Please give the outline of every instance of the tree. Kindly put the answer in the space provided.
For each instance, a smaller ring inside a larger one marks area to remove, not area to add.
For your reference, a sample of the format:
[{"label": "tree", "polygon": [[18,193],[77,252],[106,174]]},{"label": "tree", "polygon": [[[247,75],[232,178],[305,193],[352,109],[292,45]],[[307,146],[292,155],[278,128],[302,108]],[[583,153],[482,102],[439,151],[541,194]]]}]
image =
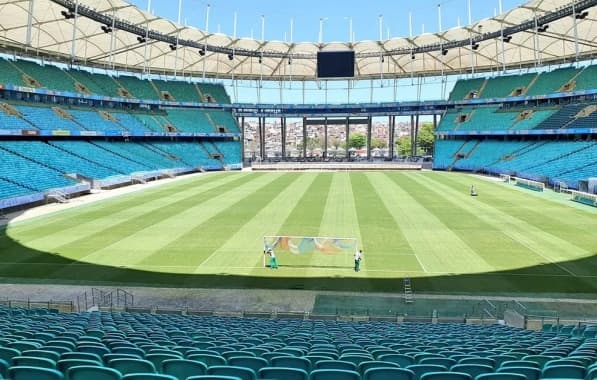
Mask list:
[{"label": "tree", "polygon": [[418,146],[420,147],[424,154],[432,154],[433,151],[434,139],[435,138],[434,133],[433,123],[427,122],[423,123],[419,131],[418,138]]},{"label": "tree", "polygon": [[373,148],[377,148],[382,149],[387,147],[387,141],[384,139],[377,138],[373,138],[371,142],[371,147]]},{"label": "tree", "polygon": [[396,142],[396,146],[397,144],[396,150],[400,156],[410,156],[411,154],[412,144],[410,136],[401,136]]},{"label": "tree", "polygon": [[366,138],[365,134],[361,133],[355,133],[349,136],[349,148],[361,149],[362,148],[366,145]]}]

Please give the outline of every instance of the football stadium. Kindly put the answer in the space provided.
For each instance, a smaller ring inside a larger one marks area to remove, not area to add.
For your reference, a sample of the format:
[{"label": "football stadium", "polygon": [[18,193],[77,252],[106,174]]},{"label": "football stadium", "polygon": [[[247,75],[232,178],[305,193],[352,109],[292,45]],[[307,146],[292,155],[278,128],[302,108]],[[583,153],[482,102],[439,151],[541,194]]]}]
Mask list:
[{"label": "football stadium", "polygon": [[135,0],[0,0],[0,380],[484,380],[597,379],[597,0],[473,0],[346,2],[227,2]]}]

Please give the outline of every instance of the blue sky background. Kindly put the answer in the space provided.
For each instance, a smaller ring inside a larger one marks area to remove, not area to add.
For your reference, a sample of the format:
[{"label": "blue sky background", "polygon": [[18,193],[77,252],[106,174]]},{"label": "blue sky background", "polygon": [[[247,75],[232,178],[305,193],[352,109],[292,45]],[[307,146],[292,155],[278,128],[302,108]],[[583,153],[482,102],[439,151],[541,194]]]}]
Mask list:
[{"label": "blue sky background", "polygon": [[[356,40],[379,40],[378,17],[383,14],[383,37],[409,36],[409,11],[413,16],[413,34],[420,34],[424,28],[425,32],[438,32],[438,4],[441,4],[443,30],[458,26],[458,18],[463,25],[468,22],[467,7],[467,0],[366,0],[302,0],[298,1],[272,0],[246,0],[242,1],[208,0],[182,0],[182,23],[204,29],[206,8],[210,4],[209,31],[233,35],[233,24],[234,12],[238,14],[237,37],[250,37],[252,33],[255,39],[261,39],[261,15],[265,16],[265,40],[290,40],[290,18],[294,19],[294,42],[311,41],[317,43],[319,34],[319,19],[324,18],[323,42],[349,41],[349,19],[353,18],[353,29]],[[493,16],[498,9],[498,0],[471,0],[472,17],[473,21]],[[178,0],[152,0],[151,6],[156,15],[176,20],[178,16]],[[527,2],[522,0],[502,0],[503,10],[507,10]],[[129,2],[147,10],[147,0],[133,0]]]},{"label": "blue sky background", "polygon": [[[234,13],[237,13],[237,37],[248,37],[261,38],[261,16],[265,17],[265,40],[290,40],[290,19],[294,24],[294,42],[317,42],[319,38],[319,19],[323,18],[323,42],[349,41],[349,21],[352,17],[354,40],[379,40],[379,16],[382,15],[383,38],[409,36],[409,13],[412,12],[413,34],[437,32],[439,28],[438,17],[438,3],[441,7],[443,30],[468,24],[467,0],[327,0],[275,0],[182,0],[182,24],[205,29],[206,7],[210,4],[209,31],[233,35]],[[410,79],[400,80],[395,92],[393,80],[351,82],[351,92],[347,91],[348,81],[328,81],[328,91],[321,90],[326,87],[322,83],[306,82],[304,92],[302,83],[285,84],[281,92],[279,82],[263,82],[260,86],[254,81],[238,81],[235,89],[228,80],[225,84],[234,102],[257,103],[321,103],[374,102],[414,100],[428,100],[446,98],[457,78],[424,78],[420,92]],[[499,0],[471,0],[472,21],[494,16],[498,10]],[[152,13],[175,21],[178,17],[178,0],[151,0]],[[522,0],[502,0],[503,12],[527,2]],[[147,9],[148,0],[128,0],[143,9]]]}]

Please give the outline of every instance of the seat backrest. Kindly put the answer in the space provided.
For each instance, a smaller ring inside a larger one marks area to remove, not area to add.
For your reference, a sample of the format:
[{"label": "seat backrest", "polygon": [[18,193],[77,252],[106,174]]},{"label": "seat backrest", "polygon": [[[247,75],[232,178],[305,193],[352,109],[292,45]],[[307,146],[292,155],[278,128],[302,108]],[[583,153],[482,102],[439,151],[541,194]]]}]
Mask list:
[{"label": "seat backrest", "polygon": [[301,369],[294,368],[276,367],[263,367],[258,372],[259,378],[264,379],[273,379],[296,380],[308,380],[309,376],[307,372]]},{"label": "seat backrest", "polygon": [[207,368],[206,374],[211,375],[217,375],[238,377],[242,380],[256,380],[256,373],[251,368],[232,366],[226,365],[224,366],[212,366]]},{"label": "seat backrest", "polygon": [[103,363],[103,361],[101,357],[100,357],[96,354],[91,353],[75,352],[69,352],[61,354],[59,359],[76,359],[93,360],[98,362],[99,363]]},{"label": "seat backrest", "polygon": [[61,371],[62,373],[66,373],[69,368],[76,366],[102,366],[102,364],[94,360],[80,359],[62,359],[57,362],[57,369]]},{"label": "seat backrest", "polygon": [[259,357],[241,356],[234,357],[230,357],[228,360],[228,364],[234,366],[249,368],[253,370],[257,373],[260,369],[269,365],[268,361],[263,358]]},{"label": "seat backrest", "polygon": [[123,375],[122,380],[176,380],[176,378],[172,376],[163,374],[151,373],[135,373],[131,374]]},{"label": "seat backrest", "polygon": [[362,373],[362,379],[365,380],[414,380],[415,376],[414,372],[410,370],[402,368],[394,367],[374,367],[366,369]]},{"label": "seat backrest", "polygon": [[382,361],[395,363],[400,365],[402,367],[407,367],[416,363],[413,357],[409,355],[403,354],[386,354],[378,357],[378,360]]},{"label": "seat backrest", "polygon": [[526,380],[526,376],[522,374],[514,373],[502,372],[504,373],[497,373],[493,373],[481,374],[476,377],[475,380]]},{"label": "seat backrest", "polygon": [[444,366],[439,365],[425,364],[418,364],[414,365],[411,365],[406,368],[409,369],[413,371],[415,375],[415,380],[420,380],[421,376],[427,373],[436,372],[447,372],[448,368]]},{"label": "seat backrest", "polygon": [[518,373],[526,376],[528,380],[538,380],[541,374],[541,370],[539,368],[533,367],[520,367],[516,366],[514,367],[502,367],[497,371],[499,372]]},{"label": "seat backrest", "polygon": [[117,359],[111,360],[108,364],[109,367],[117,370],[123,375],[135,373],[155,373],[156,369],[153,363],[149,361],[141,359],[134,359],[125,358],[121,359]]},{"label": "seat backrest", "polygon": [[307,372],[309,372],[311,368],[311,362],[307,359],[303,357],[287,356],[277,356],[279,357],[274,357],[270,359],[270,365],[273,367],[283,367],[303,369]]},{"label": "seat backrest", "polygon": [[40,357],[50,359],[56,362],[60,359],[60,354],[57,353],[53,351],[48,351],[41,349],[37,350],[27,350],[22,352],[21,355],[23,356],[36,357]]},{"label": "seat backrest", "polygon": [[68,369],[67,374],[67,378],[70,380],[121,380],[121,374],[116,370],[111,368],[98,366],[88,366],[85,365],[81,366],[75,366]]},{"label": "seat backrest", "polygon": [[466,373],[458,372],[430,372],[422,375],[420,380],[472,380],[473,378],[472,376]]},{"label": "seat backrest", "polygon": [[473,378],[481,374],[495,372],[491,366],[479,364],[456,364],[450,368],[450,372],[460,372],[469,374]]},{"label": "seat backrest", "polygon": [[16,356],[12,358],[12,365],[17,366],[27,366],[38,367],[43,368],[56,369],[56,361],[49,359],[40,357],[20,356]]},{"label": "seat backrest", "polygon": [[586,369],[584,366],[576,365],[546,365],[543,369],[541,375],[541,379],[556,378],[579,379],[584,379],[586,375]]},{"label": "seat backrest", "polygon": [[227,363],[226,359],[223,357],[218,355],[204,354],[191,354],[193,355],[188,355],[187,359],[192,360],[199,361],[203,363],[208,367],[215,365],[226,365]]},{"label": "seat backrest", "polygon": [[64,378],[62,373],[54,369],[26,366],[13,366],[8,369],[8,377],[12,380],[29,380],[33,379],[38,380],[63,380]]},{"label": "seat backrest", "polygon": [[162,373],[170,375],[175,377],[179,380],[185,380],[191,376],[201,375],[206,373],[207,367],[205,364],[200,362],[186,359],[169,359],[162,362]]},{"label": "seat backrest", "polygon": [[357,365],[353,362],[341,360],[322,360],[315,363],[314,369],[340,369],[353,371],[357,371],[358,369]]},{"label": "seat backrest", "polygon": [[336,369],[319,369],[313,370],[310,374],[310,380],[360,380],[360,374],[355,371]]}]

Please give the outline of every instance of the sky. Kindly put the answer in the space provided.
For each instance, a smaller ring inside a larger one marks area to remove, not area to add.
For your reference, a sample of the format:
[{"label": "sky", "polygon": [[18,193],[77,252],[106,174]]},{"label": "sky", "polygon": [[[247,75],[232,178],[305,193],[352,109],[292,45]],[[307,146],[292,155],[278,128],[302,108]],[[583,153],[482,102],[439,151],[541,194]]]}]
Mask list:
[{"label": "sky", "polygon": [[[264,35],[266,40],[290,41],[290,24],[293,19],[293,42],[319,42],[320,19],[323,20],[322,42],[350,41],[350,20],[352,19],[354,40],[379,40],[379,20],[382,15],[382,37],[404,37],[410,35],[409,16],[412,12],[413,35],[439,31],[439,18],[438,5],[441,10],[442,30],[468,24],[467,0],[318,0],[190,0],[182,0],[181,23],[205,30],[206,22],[206,9],[209,3],[209,31],[234,35],[234,14],[237,13],[237,37],[261,39],[262,15],[265,21]],[[499,10],[499,0],[470,0],[472,20],[475,21],[494,16]],[[174,20],[178,20],[178,0],[151,0],[152,11],[157,15]],[[506,11],[526,2],[522,0],[502,0],[502,10]],[[148,4],[148,0],[128,0],[146,11]]]},{"label": "sky", "polygon": [[[468,24],[468,1],[471,5],[471,18],[473,22],[495,16],[499,11],[499,0],[299,0],[126,0],[147,11],[149,1],[152,12],[156,15],[176,21],[178,17],[178,1],[182,2],[181,23],[206,30],[206,10],[209,4],[209,19],[208,32],[218,32],[234,36],[234,14],[237,19],[236,37],[261,39],[262,17],[264,21],[264,39],[294,42],[318,42],[320,38],[320,19],[322,23],[322,42],[350,41],[350,20],[352,20],[353,41],[380,39],[379,25],[381,15],[382,39],[410,36],[409,17],[412,13],[412,35],[437,32],[440,28],[439,15],[441,11],[441,31]],[[438,78],[432,79],[426,78],[420,92],[409,79],[402,80],[395,91],[392,80],[387,80],[383,83],[371,83],[367,80],[351,85],[351,90],[347,91],[348,82],[333,83],[331,87],[338,87],[335,91],[322,91],[320,83],[308,83],[304,92],[300,83],[292,84],[280,91],[278,82],[257,84],[253,81],[244,83],[236,83],[234,89],[229,81],[224,83],[234,102],[256,103],[333,103],[417,100],[435,100],[447,97],[457,78],[449,78],[447,83]],[[525,0],[501,0],[503,12],[528,2]],[[291,19],[293,24],[292,40],[290,31]]]}]

